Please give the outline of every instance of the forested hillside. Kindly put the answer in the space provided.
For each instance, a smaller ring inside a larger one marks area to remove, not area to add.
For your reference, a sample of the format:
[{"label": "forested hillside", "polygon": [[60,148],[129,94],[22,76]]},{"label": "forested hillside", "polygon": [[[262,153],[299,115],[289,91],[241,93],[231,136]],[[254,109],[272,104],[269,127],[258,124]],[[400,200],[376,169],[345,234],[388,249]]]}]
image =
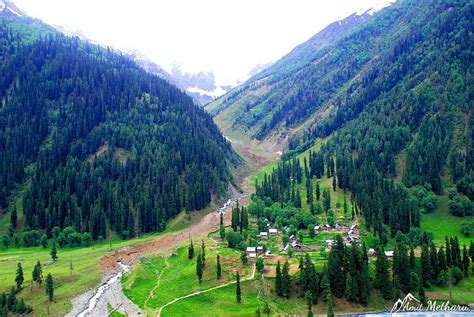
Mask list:
[{"label": "forested hillside", "polygon": [[[166,220],[183,210],[190,211],[200,209],[208,205],[212,194],[224,194],[231,179],[228,165],[233,156],[231,148],[207,114],[196,106],[188,96],[158,77],[148,74],[129,60],[108,50],[50,31],[40,30],[27,20],[2,19],[0,26],[0,211],[11,211],[11,219],[14,229],[43,230],[50,236],[53,228],[73,227],[77,232],[90,232],[94,239],[108,235],[108,227],[126,238],[142,233],[164,230]],[[21,186],[24,219],[20,219],[12,193]]]},{"label": "forested hillside", "polygon": [[[422,208],[410,197],[407,187],[422,186],[424,192],[419,196],[420,203],[426,195],[442,194],[446,189],[442,182],[454,187],[449,190],[449,208],[452,214],[460,216],[472,215],[473,166],[472,162],[473,90],[472,70],[473,52],[473,3],[468,1],[416,1],[404,0],[397,3],[359,24],[353,31],[339,39],[335,44],[314,49],[310,60],[299,60],[305,64],[292,71],[298,61],[286,64],[286,68],[267,77],[256,75],[259,80],[248,84],[263,93],[251,100],[230,95],[222,98],[224,107],[217,111],[216,121],[261,139],[270,139],[277,135],[290,137],[289,150],[282,158],[287,159],[311,146],[319,138],[329,138],[317,153],[327,162],[334,160],[338,187],[351,192],[354,200],[364,213],[368,227],[382,234],[383,225],[388,225],[394,234],[399,230],[406,233],[411,226],[419,226],[419,210],[430,212],[434,208]],[[243,110],[241,116],[233,117],[226,115],[238,108]],[[286,190],[287,182],[281,184],[280,176],[271,178]]]}]

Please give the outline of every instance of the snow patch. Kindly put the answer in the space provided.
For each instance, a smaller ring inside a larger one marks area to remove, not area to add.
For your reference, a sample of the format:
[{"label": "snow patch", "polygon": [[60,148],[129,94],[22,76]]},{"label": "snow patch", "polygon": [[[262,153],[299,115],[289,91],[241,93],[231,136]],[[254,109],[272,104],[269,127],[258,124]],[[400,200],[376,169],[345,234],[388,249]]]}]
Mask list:
[{"label": "snow patch", "polygon": [[19,17],[23,16],[22,15],[11,8],[9,7],[6,8],[12,13]]},{"label": "snow patch", "polygon": [[187,91],[193,93],[197,93],[201,95],[212,96],[210,97],[216,98],[221,96],[225,94],[226,92],[222,87],[218,86],[214,91],[207,91],[202,89],[198,87],[191,87],[187,88]]},{"label": "snow patch", "polygon": [[5,3],[1,2],[0,3],[0,12],[2,12],[5,8],[6,7]]},{"label": "snow patch", "polygon": [[366,7],[359,9],[356,13],[356,15],[360,16],[365,14],[372,15],[377,12],[395,3],[397,1],[395,0],[381,0],[372,7]]}]

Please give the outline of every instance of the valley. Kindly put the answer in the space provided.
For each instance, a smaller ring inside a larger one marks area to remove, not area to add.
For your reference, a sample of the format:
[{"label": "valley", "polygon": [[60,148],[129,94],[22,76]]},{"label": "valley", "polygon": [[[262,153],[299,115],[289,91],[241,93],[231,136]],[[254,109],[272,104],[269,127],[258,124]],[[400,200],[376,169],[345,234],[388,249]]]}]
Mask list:
[{"label": "valley", "polygon": [[136,51],[124,53],[30,17],[10,0],[0,1],[0,316],[241,316],[388,315],[401,302],[409,301],[404,309],[436,315],[438,309],[426,310],[432,303],[457,305],[456,312],[472,313],[474,306],[474,89],[473,73],[474,7],[473,1],[387,0],[334,21],[276,61],[255,69],[250,78],[236,87],[219,87],[213,72],[188,73],[175,65],[171,74]]}]

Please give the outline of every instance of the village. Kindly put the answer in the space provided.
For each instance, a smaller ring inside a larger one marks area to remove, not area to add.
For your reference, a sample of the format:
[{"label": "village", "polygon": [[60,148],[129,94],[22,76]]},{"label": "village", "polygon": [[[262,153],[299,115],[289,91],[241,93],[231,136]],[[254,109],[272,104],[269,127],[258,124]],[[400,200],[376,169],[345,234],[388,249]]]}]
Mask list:
[{"label": "village", "polygon": [[[280,245],[279,254],[284,255],[294,252],[307,252],[330,251],[336,242],[335,238],[321,240],[318,245],[310,244],[306,244],[298,237],[294,234],[289,235],[287,239],[282,238],[290,232],[290,228],[286,225],[281,232],[269,223],[267,224],[268,230],[264,231],[258,233],[259,242],[263,242],[268,239],[277,237],[277,240]],[[314,232],[316,236],[330,233],[334,237],[338,234],[341,234],[344,239],[345,246],[353,245],[354,244],[360,246],[361,235],[356,223],[349,224],[351,225],[337,224],[333,225],[327,224],[314,226]],[[265,258],[273,258],[274,254],[264,246],[260,245],[255,246],[248,246],[246,249],[246,253],[249,260],[256,260],[257,257],[262,256]],[[371,247],[367,252],[367,256],[373,259],[376,255],[376,251]],[[393,251],[385,251],[386,258],[393,259]],[[289,240],[285,244],[284,240]]]}]

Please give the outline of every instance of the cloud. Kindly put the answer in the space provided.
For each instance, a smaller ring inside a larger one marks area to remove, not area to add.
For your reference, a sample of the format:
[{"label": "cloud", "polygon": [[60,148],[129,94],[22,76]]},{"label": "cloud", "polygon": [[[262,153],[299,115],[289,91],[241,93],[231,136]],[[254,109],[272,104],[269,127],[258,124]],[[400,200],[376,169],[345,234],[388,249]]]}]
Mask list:
[{"label": "cloud", "polygon": [[131,1],[115,0],[15,0],[16,4],[30,14],[52,24],[64,26],[81,31],[93,40],[125,50],[138,50],[168,70],[177,62],[185,71],[194,72],[210,70],[214,72],[218,82],[222,84],[231,83],[243,78],[256,65],[276,60],[332,22],[343,18],[363,7],[372,7],[380,0],[301,0],[295,1],[273,0],[234,0],[230,1],[216,0]]}]

